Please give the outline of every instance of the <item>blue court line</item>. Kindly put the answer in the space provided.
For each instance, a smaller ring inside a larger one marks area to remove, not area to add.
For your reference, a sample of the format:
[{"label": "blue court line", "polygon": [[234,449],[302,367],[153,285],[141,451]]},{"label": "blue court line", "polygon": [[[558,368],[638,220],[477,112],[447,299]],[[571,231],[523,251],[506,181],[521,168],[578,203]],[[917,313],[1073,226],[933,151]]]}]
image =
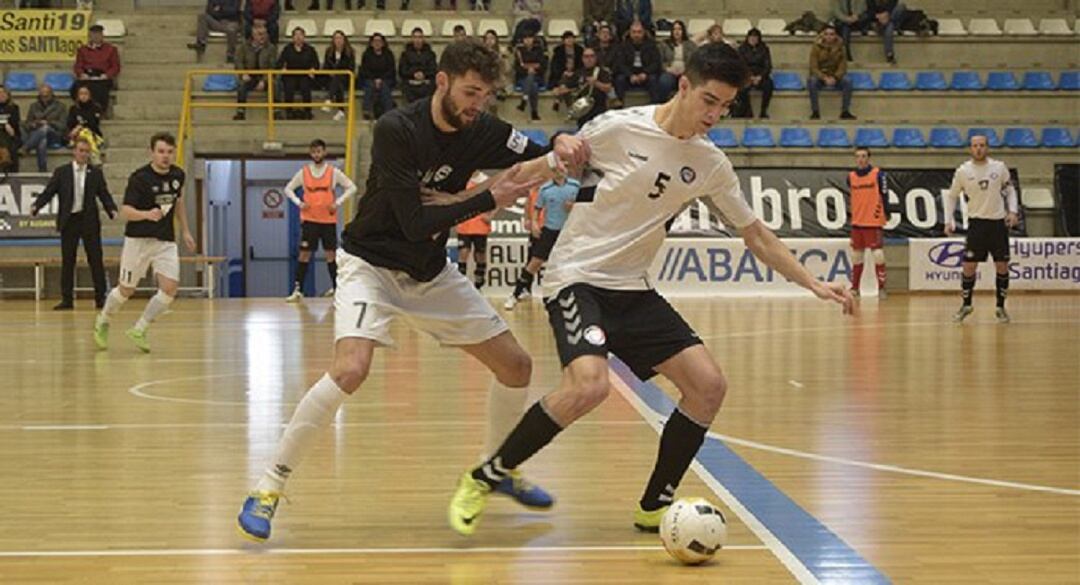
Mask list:
[{"label": "blue court line", "polygon": [[[838,536],[802,508],[720,440],[707,436],[696,458],[699,463],[774,536],[820,584],[886,584],[892,581],[860,555]],[[611,368],[648,407],[666,419],[674,409],[676,404],[655,384],[639,380],[622,361],[612,355],[610,362]]]}]

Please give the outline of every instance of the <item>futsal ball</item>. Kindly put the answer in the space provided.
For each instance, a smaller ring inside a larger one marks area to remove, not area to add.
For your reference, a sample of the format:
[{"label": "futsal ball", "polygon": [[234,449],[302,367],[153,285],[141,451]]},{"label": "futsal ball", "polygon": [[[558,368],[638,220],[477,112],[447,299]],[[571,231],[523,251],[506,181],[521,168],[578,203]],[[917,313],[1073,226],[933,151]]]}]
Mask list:
[{"label": "futsal ball", "polygon": [[727,542],[727,532],[726,521],[721,511],[707,500],[700,498],[687,498],[676,501],[663,516],[660,527],[660,534],[664,547],[671,556],[680,562],[689,565],[701,564],[711,559],[720,548]]}]

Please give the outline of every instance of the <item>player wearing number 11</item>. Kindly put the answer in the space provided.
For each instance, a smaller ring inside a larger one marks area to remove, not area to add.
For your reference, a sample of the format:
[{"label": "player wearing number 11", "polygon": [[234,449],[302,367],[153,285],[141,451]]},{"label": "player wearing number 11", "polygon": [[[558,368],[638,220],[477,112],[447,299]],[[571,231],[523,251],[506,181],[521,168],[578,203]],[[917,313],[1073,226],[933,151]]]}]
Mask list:
[{"label": "player wearing number 11", "polygon": [[709,197],[759,260],[822,299],[839,303],[850,314],[853,299],[841,283],[824,284],[804,269],[782,242],[752,214],[727,156],[702,135],[725,114],[750,73],[735,50],[720,42],[700,49],[691,58],[674,97],[665,104],[613,111],[596,118],[580,130],[591,151],[579,198],[552,252],[544,284],[547,307],[564,373],[557,389],[532,406],[489,460],[463,474],[449,508],[449,523],[460,534],[472,534],[489,495],[500,482],[554,439],[563,429],[598,406],[609,393],[608,352],[618,356],[643,380],[662,373],[680,390],[681,400],[663,428],[656,464],[633,518],[640,530],[655,532],[724,398],[727,384],[721,370],[696,333],[653,287],[647,272],[665,238],[665,222],[697,197]]}]

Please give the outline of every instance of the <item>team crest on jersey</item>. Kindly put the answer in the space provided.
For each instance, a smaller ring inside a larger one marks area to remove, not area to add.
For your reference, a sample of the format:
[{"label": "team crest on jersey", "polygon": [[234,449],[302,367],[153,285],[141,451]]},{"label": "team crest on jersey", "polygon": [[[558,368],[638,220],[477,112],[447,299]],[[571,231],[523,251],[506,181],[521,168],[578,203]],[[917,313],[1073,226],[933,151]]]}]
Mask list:
[{"label": "team crest on jersey", "polygon": [[989,185],[989,181],[987,180],[980,180],[978,184],[979,184],[980,189],[984,190],[988,189]]},{"label": "team crest on jersey", "polygon": [[180,186],[180,182],[177,178],[172,181],[172,186],[173,190],[178,190]]},{"label": "team crest on jersey", "polygon": [[510,134],[506,144],[507,148],[518,154],[523,154],[528,144],[528,138],[523,134],[514,128]]},{"label": "team crest on jersey", "polygon": [[158,185],[153,185],[152,187],[152,191],[155,193],[159,192],[160,189]]},{"label": "team crest on jersey", "polygon": [[696,178],[696,173],[691,167],[685,166],[681,169],[680,174],[681,178],[684,183],[689,184],[693,182]]},{"label": "team crest on jersey", "polygon": [[422,181],[425,184],[434,184],[442,182],[452,174],[453,168],[449,165],[443,165],[433,172],[430,170],[426,173]]},{"label": "team crest on jersey", "polygon": [[606,334],[601,327],[593,325],[586,328],[584,332],[584,339],[594,346],[602,346],[606,341]]}]

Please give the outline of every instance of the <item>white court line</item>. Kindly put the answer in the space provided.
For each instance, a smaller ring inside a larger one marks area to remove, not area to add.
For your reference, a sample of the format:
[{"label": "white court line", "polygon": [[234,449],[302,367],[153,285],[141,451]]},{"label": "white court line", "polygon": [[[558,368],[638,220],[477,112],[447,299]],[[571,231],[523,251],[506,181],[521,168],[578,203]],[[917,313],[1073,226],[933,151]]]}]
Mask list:
[{"label": "white court line", "polygon": [[30,425],[21,427],[25,431],[42,431],[75,430],[105,430],[109,429],[109,425]]},{"label": "white court line", "polygon": [[866,462],[831,456],[823,455],[775,446],[721,434],[709,432],[708,436],[728,443],[799,458],[902,474],[952,481],[1031,491],[1073,496],[1080,496],[1080,490],[1037,485],[930,471]]},{"label": "white court line", "polygon": [[788,384],[796,388],[804,388],[804,384],[796,380],[792,379],[790,379],[789,381],[788,379]]},{"label": "white court line", "polygon": [[[802,585],[820,585],[819,581],[801,561],[754,515],[703,466],[694,459],[691,468],[695,473],[735,514],[765,545],[784,565]],[[663,425],[661,417],[645,404],[626,384],[617,373],[611,372],[610,377],[615,388],[622,396],[643,418],[658,435],[662,434]]]},{"label": "white court line", "polygon": [[[516,554],[592,552],[648,552],[664,550],[662,546],[626,545],[599,546],[488,547],[455,548],[451,547],[381,548],[305,548],[195,549],[119,549],[52,551],[0,551],[0,558],[85,557],[145,557],[168,556],[221,556],[270,555],[378,555],[471,554],[494,553]],[[729,545],[724,547],[724,551],[744,551],[767,550],[763,545]]]},{"label": "white court line", "polygon": [[[882,329],[887,326],[881,323],[847,324],[842,324],[813,327],[801,327],[774,329],[762,329],[747,331],[738,331],[706,336],[703,335],[699,338],[706,341],[724,339],[761,337],[776,334],[799,333],[834,331],[847,331],[855,329]],[[887,327],[945,327],[956,324],[949,321],[938,320],[934,321],[888,323]],[[1029,320],[1019,321],[1015,320],[1011,323],[1024,325],[1031,324],[1053,324],[1058,325],[1066,323],[1080,323],[1080,320],[1044,319],[1046,320]],[[996,322],[989,322],[983,323],[999,326]]]}]

